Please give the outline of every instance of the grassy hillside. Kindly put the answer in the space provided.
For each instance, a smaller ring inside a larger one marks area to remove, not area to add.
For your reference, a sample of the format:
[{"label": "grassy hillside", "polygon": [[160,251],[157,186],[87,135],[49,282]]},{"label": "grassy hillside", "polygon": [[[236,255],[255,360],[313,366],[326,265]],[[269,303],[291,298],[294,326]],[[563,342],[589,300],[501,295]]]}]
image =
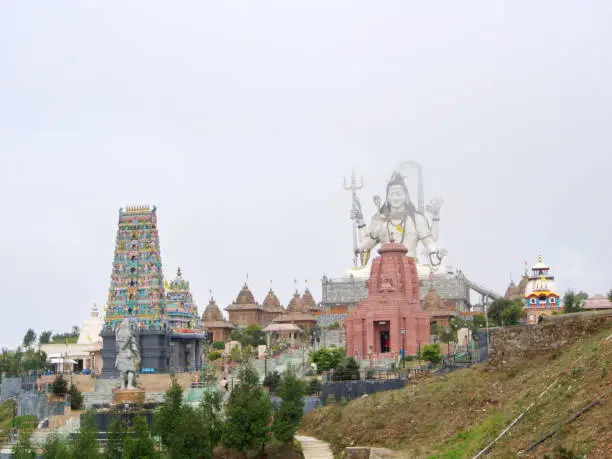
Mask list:
[{"label": "grassy hillside", "polygon": [[[511,458],[555,429],[560,430],[531,453],[520,457],[579,457],[588,453],[589,458],[610,457],[605,453],[612,450],[612,404],[610,400],[612,384],[612,330],[608,329],[558,352],[551,357],[518,363],[494,372],[488,371],[485,364],[443,376],[431,376],[412,387],[381,393],[354,401],[344,406],[330,405],[311,413],[304,418],[300,432],[328,441],[338,450],[349,445],[386,447],[399,451],[403,458],[471,458],[491,441],[534,401],[534,406],[493,448],[487,457]],[[603,401],[564,428],[562,424],[578,411],[600,397]]]}]

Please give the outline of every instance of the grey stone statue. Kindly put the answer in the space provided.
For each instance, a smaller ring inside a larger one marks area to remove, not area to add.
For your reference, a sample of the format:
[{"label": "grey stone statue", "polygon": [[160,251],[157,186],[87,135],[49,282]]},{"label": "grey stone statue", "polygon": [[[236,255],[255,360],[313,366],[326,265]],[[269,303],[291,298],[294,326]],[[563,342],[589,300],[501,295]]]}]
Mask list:
[{"label": "grey stone statue", "polygon": [[120,374],[121,390],[129,390],[136,389],[135,385],[141,358],[137,338],[131,327],[128,319],[124,319],[121,323],[116,334],[116,352],[117,350],[115,365]]}]

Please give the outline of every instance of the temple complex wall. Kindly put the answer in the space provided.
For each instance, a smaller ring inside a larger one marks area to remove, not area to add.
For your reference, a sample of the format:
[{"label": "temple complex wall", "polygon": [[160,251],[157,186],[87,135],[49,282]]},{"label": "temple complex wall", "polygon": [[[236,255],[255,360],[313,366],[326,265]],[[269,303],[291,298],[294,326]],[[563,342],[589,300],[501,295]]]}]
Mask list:
[{"label": "temple complex wall", "polygon": [[521,325],[494,329],[490,329],[489,367],[496,369],[513,362],[529,359],[536,357],[542,357],[552,353],[561,347],[569,345],[585,337],[606,329],[612,329],[612,311],[603,311],[599,312],[585,312],[547,317],[538,325]]}]

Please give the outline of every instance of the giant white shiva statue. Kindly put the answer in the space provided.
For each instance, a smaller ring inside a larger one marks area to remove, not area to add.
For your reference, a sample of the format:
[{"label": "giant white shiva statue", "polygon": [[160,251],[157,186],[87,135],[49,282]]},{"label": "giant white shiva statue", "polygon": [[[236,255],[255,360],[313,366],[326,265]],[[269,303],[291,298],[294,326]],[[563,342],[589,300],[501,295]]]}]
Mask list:
[{"label": "giant white shiva statue", "polygon": [[[345,182],[345,189],[352,192],[352,207],[350,216],[353,221],[353,248],[354,252],[353,267],[346,273],[357,278],[369,278],[371,264],[369,263],[371,251],[381,244],[393,241],[404,245],[408,251],[407,255],[417,259],[418,273],[421,278],[425,278],[439,271],[445,272],[446,268],[441,263],[447,251],[438,249],[437,244],[439,230],[440,212],[443,201],[438,198],[433,199],[425,208],[423,194],[421,166],[413,162],[407,162],[399,165],[393,172],[387,185],[385,200],[382,204],[379,196],[373,197],[376,212],[368,225],[364,219],[361,204],[356,192],[362,187],[362,183],[358,184],[353,173],[350,185]],[[412,201],[402,171],[406,166],[417,167],[419,187],[418,208]],[[424,263],[420,263],[417,251],[420,242],[423,247]],[[431,214],[431,221],[426,217],[425,212]]]}]

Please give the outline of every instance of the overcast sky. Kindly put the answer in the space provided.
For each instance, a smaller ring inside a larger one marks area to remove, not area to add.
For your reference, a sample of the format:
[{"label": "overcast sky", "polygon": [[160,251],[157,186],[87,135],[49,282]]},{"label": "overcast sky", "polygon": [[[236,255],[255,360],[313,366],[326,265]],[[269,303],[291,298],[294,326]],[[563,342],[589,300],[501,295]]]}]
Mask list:
[{"label": "overcast sky", "polygon": [[373,215],[372,195],[382,193],[396,163],[413,159],[424,166],[426,199],[444,197],[439,244],[450,252],[449,262],[477,282],[503,293],[512,275],[517,281],[526,260],[532,265],[540,252],[552,267],[562,291],[569,287],[604,294],[612,285],[608,261],[612,258],[610,205],[612,153],[611,2],[607,1],[306,1],[1,1],[0,5],[0,275],[2,279],[0,345],[14,347],[28,328],[67,331],[87,318],[92,302],[105,305],[110,279],[119,207],[134,204],[157,204],[164,271],[171,278],[180,264],[202,311],[211,290],[222,307],[232,302],[246,278],[260,302],[271,284],[286,305],[298,278],[300,291],[307,279],[316,299],[321,299],[320,276],[339,276],[352,264],[350,194],[342,189],[342,179],[354,168],[366,181],[360,194],[367,220]]}]

